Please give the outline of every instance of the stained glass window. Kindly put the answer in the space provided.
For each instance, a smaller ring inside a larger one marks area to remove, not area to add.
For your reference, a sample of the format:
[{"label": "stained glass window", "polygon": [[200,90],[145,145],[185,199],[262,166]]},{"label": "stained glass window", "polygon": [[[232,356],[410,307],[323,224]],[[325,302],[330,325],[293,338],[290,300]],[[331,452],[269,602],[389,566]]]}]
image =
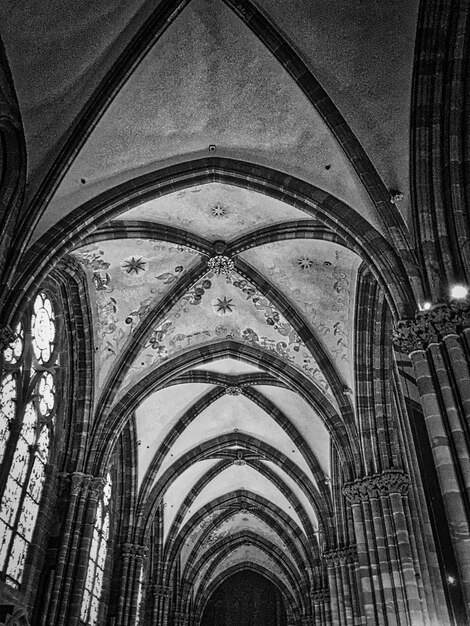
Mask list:
[{"label": "stained glass window", "polygon": [[98,613],[103,581],[110,527],[110,504],[112,484],[110,475],[108,473],[102,496],[98,504],[92,539],[84,592],[81,609],[81,621],[91,626],[95,626],[98,622]]},{"label": "stained glass window", "polygon": [[23,320],[15,329],[15,339],[3,353],[3,377],[0,383],[0,466],[4,461],[9,470],[0,486],[0,571],[6,582],[14,587],[19,587],[22,581],[25,561],[36,523],[45,479],[45,469],[49,457],[50,441],[54,424],[56,399],[57,353],[55,348],[57,331],[52,303],[44,291],[37,296]]}]

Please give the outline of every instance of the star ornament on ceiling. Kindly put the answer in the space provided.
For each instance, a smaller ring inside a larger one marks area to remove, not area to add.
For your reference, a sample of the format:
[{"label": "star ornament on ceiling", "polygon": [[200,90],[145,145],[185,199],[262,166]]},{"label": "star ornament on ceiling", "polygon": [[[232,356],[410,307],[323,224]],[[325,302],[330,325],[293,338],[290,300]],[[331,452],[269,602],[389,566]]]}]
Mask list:
[{"label": "star ornament on ceiling", "polygon": [[222,298],[217,298],[217,301],[215,305],[216,307],[217,313],[227,314],[228,313],[232,313],[235,305],[233,303],[233,299],[229,299],[225,296]]},{"label": "star ornament on ceiling", "polygon": [[146,262],[141,258],[135,258],[134,256],[124,262],[121,268],[128,273],[126,274],[139,274],[141,272],[145,271],[146,267]]}]

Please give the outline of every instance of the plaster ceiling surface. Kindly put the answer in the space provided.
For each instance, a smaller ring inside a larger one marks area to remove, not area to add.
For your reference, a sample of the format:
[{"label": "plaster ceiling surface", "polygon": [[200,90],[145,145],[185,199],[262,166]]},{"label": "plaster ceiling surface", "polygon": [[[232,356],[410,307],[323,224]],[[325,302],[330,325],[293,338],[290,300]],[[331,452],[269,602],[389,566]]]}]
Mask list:
[{"label": "plaster ceiling surface", "polygon": [[187,539],[181,553],[183,568],[189,556],[195,549],[195,543],[198,555],[203,555],[207,549],[214,545],[219,540],[232,536],[237,532],[243,530],[254,533],[267,539],[282,549],[286,558],[289,558],[289,549],[278,533],[277,533],[265,522],[253,513],[248,511],[241,511],[235,513],[219,525],[208,534],[203,542],[197,544],[198,535],[205,528],[198,527]]},{"label": "plaster ceiling surface", "polygon": [[137,325],[195,262],[199,255],[186,247],[158,241],[141,239],[127,240],[116,239],[92,244],[79,249],[72,253],[85,270],[92,286],[91,290],[95,307],[95,338],[96,364],[99,374],[97,382],[99,387],[102,386],[110,369]]},{"label": "plaster ceiling surface", "polygon": [[398,206],[404,216],[408,215],[410,203],[409,192],[409,143],[410,109],[414,47],[419,0],[394,0],[388,3],[377,0],[363,0],[357,3],[346,0],[290,0],[288,12],[283,3],[276,0],[258,0],[257,5],[295,45],[296,49],[340,111],[360,141],[388,187],[402,192],[405,198]]},{"label": "plaster ceiling surface", "polygon": [[280,451],[303,470],[313,480],[312,472],[301,453],[293,441],[286,433],[272,418],[269,414],[243,395],[234,396],[224,395],[213,403],[203,411],[183,431],[170,449],[158,473],[162,474],[172,462],[172,458],[176,459],[184,455],[184,453],[203,442],[225,434],[238,432],[252,436]]},{"label": "plaster ceiling surface", "polygon": [[342,246],[327,241],[296,239],[270,243],[244,251],[240,256],[264,275],[280,292],[285,294],[296,306],[334,362],[344,381],[350,388],[354,388],[353,381],[353,342],[349,332],[354,308],[354,288],[357,269],[362,260],[355,253]]},{"label": "plaster ceiling surface", "polygon": [[137,439],[140,443],[138,447],[138,482],[139,486],[159,446],[184,412],[200,397],[212,387],[210,385],[195,383],[178,385],[160,390],[148,396],[137,408],[135,412],[135,419]]},{"label": "plaster ceiling surface", "polygon": [[285,203],[260,193],[221,183],[208,183],[168,194],[140,205],[122,214],[116,220],[143,220],[175,226],[213,241],[218,240],[230,241],[255,229],[271,224],[297,220],[308,219],[308,214]]},{"label": "plaster ceiling surface", "polygon": [[318,518],[314,506],[302,487],[306,487],[299,481],[295,481],[278,465],[270,461],[262,461],[266,465],[286,483],[292,493],[296,496],[310,520],[315,530],[318,530]]},{"label": "plaster ceiling surface", "polygon": [[246,280],[233,271],[231,280],[209,271],[179,300],[167,315],[155,328],[151,336],[131,366],[123,382],[123,389],[125,389],[169,358],[186,350],[212,342],[230,339],[258,347],[273,354],[301,371],[334,403],[329,385],[316,361],[291,325],[274,306],[271,302]]},{"label": "plaster ceiling surface", "polygon": [[[295,521],[298,526],[303,529],[300,519],[284,494],[267,478],[253,468],[247,465],[231,465],[226,469],[219,473],[198,495],[194,501],[191,510],[194,511],[202,507],[213,499],[233,491],[242,489],[247,490],[269,500],[275,504]],[[187,521],[191,514],[187,513],[182,521],[184,525]]]},{"label": "plaster ceiling surface", "polygon": [[30,176],[34,177],[39,167],[50,165],[54,148],[80,111],[132,35],[148,14],[148,10],[141,10],[145,0],[131,0],[127,1],[103,0],[98,3],[92,3],[88,0],[54,0],[21,3],[16,0],[2,0],[2,16],[0,31],[6,50],[21,110],[27,145]]},{"label": "plaster ceiling surface", "polygon": [[[292,588],[287,578],[284,573],[271,557],[267,553],[256,546],[248,544],[249,545],[242,545],[229,552],[219,565],[213,571],[210,580],[215,580],[218,576],[231,567],[239,563],[251,563],[259,565],[271,572],[289,588]],[[195,589],[197,590],[200,580],[202,576],[198,576],[195,582]]]},{"label": "plaster ceiling surface", "polygon": [[326,476],[330,476],[330,436],[327,429],[319,416],[307,403],[307,402],[296,393],[284,388],[272,386],[260,385],[257,388],[292,421],[313,452],[322,470]]},{"label": "plaster ceiling surface", "polygon": [[218,372],[224,374],[235,376],[240,375],[258,373],[262,371],[261,369],[249,363],[231,358],[227,358],[225,359],[217,359],[211,362],[201,364],[193,368],[195,370],[202,370],[212,372]]},{"label": "plaster ceiling surface", "polygon": [[210,144],[217,146],[216,154],[262,164],[301,178],[340,198],[377,226],[375,210],[357,175],[330,130],[293,80],[253,33],[221,0],[192,0],[156,43],[122,88],[96,126],[61,183],[38,228],[37,234],[43,233],[53,222],[98,192],[141,174],[148,165],[155,169],[173,161],[206,155]]},{"label": "plaster ceiling surface", "polygon": [[[164,509],[164,541],[166,539],[171,526],[185,498],[189,495],[200,478],[219,462],[215,459],[205,459],[194,463],[183,472],[172,482],[162,498]],[[189,516],[194,509],[191,505],[188,511]]]}]

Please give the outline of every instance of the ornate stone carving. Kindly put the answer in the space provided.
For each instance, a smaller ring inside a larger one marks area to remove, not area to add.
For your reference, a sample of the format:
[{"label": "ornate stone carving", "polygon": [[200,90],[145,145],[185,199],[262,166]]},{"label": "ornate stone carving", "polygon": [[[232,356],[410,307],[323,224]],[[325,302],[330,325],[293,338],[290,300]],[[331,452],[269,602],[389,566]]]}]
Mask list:
[{"label": "ornate stone carving", "polygon": [[403,496],[407,495],[409,490],[410,482],[409,478],[406,473],[398,469],[391,469],[372,476],[367,476],[361,479],[357,479],[344,485],[343,492],[345,496],[351,504],[355,504],[366,501],[373,498],[386,497],[392,494],[399,494]]},{"label": "ornate stone carving", "polygon": [[148,548],[145,546],[129,543],[124,543],[121,547],[121,551],[123,556],[127,557],[141,560],[147,557],[148,552]]},{"label": "ornate stone carving", "polygon": [[329,601],[329,590],[324,588],[322,589],[317,589],[310,591],[310,597],[313,601],[314,602],[318,603],[327,602]]},{"label": "ornate stone carving", "polygon": [[424,350],[431,343],[437,343],[450,334],[457,334],[470,327],[470,302],[466,300],[451,303],[439,304],[427,311],[419,311],[413,319],[398,320],[393,332],[393,342],[396,349],[402,353],[409,354],[417,350]]},{"label": "ornate stone carving", "polygon": [[357,550],[355,546],[348,546],[329,551],[324,553],[323,557],[328,565],[333,565],[333,566],[353,563],[357,562]]},{"label": "ornate stone carving", "polygon": [[225,393],[228,395],[232,395],[237,396],[241,394],[242,392],[242,388],[238,386],[229,386],[225,388]]},{"label": "ornate stone carving", "polygon": [[186,613],[176,611],[174,615],[174,622],[175,626],[187,626],[189,623],[189,618]]},{"label": "ornate stone carving", "polygon": [[16,335],[13,331],[9,326],[0,327],[0,350],[3,351],[7,349],[16,339]]},{"label": "ornate stone carving", "polygon": [[172,594],[172,590],[171,587],[159,584],[153,583],[147,586],[148,593],[153,594],[157,597],[162,598],[171,598]]}]

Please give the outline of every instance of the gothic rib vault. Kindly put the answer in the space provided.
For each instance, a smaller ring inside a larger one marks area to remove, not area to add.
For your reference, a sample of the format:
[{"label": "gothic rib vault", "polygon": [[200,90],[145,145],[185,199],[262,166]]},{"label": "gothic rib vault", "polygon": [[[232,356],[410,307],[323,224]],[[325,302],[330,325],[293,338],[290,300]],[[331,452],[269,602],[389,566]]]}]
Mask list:
[{"label": "gothic rib vault", "polygon": [[[417,0],[397,0],[391,8],[370,0],[360,3],[299,0],[288,4],[271,1],[203,0],[34,2],[34,6],[3,0],[0,91],[3,166],[0,259],[4,395],[15,378],[22,393],[4,411],[5,462],[0,468],[0,498],[7,492],[26,408],[38,397],[35,386],[49,372],[54,408],[37,419],[53,433],[38,520],[21,568],[15,561],[14,539],[21,523],[0,519],[10,541],[0,576],[0,624],[199,626],[212,594],[232,575],[249,570],[274,583],[284,608],[276,625],[462,625],[470,614],[470,564],[466,456],[468,449],[468,304],[448,303],[448,286],[466,278],[467,246],[453,167],[448,172],[460,238],[441,234],[449,217],[429,218],[422,153],[433,148],[419,125],[426,116],[426,24],[445,16],[456,39],[466,11],[454,23],[442,0],[431,18]],[[53,359],[38,359],[32,314],[40,297],[54,311]],[[18,336],[24,344],[24,356],[12,358]],[[415,314],[427,299],[432,310]]]}]

